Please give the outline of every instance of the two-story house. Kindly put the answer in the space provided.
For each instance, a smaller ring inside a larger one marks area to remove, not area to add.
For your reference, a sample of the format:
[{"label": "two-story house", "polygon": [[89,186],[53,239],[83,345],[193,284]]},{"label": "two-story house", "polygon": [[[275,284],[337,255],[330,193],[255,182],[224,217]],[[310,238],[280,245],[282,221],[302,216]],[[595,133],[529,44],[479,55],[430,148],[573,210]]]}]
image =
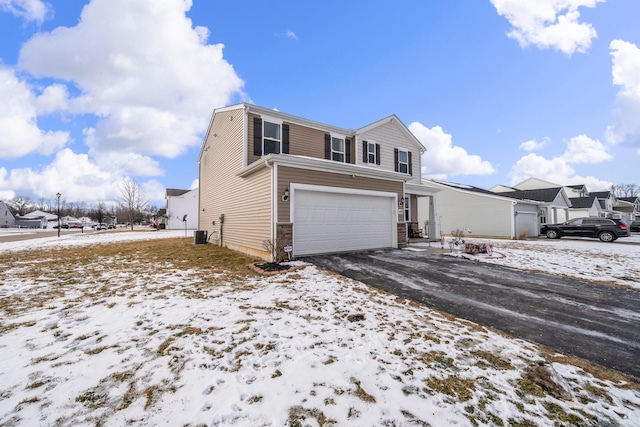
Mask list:
[{"label": "two-story house", "polygon": [[[407,223],[417,220],[417,197],[430,197],[429,207],[436,218],[435,193],[439,190],[422,184],[420,158],[426,149],[394,114],[357,130],[340,128],[253,105],[243,103],[215,110],[203,143],[199,159],[199,186],[198,229],[209,231],[209,241],[269,260],[268,243],[289,250],[292,256],[383,248],[397,248],[407,244]],[[433,236],[438,232],[434,223]]]}]

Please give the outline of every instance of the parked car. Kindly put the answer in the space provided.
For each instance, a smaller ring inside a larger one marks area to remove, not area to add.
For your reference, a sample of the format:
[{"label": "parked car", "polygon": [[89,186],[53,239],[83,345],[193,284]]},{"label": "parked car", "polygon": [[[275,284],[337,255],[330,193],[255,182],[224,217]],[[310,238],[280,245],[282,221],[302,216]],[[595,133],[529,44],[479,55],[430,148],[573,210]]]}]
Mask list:
[{"label": "parked car", "polygon": [[107,227],[107,229],[116,229],[116,225],[114,224],[109,224]]},{"label": "parked car", "polygon": [[570,220],[561,224],[547,224],[542,226],[540,233],[551,239],[555,239],[566,236],[598,238],[604,242],[612,242],[621,237],[626,237],[630,236],[630,228],[627,223],[619,219],[587,217],[585,218],[578,218]]},{"label": "parked car", "polygon": [[632,221],[630,225],[630,231],[633,232],[640,232],[640,220],[635,220],[637,221]]},{"label": "parked car", "polygon": [[[62,229],[69,229],[69,225],[67,224],[61,224],[60,227]],[[54,229],[58,229],[58,225],[54,225],[53,228]]]}]

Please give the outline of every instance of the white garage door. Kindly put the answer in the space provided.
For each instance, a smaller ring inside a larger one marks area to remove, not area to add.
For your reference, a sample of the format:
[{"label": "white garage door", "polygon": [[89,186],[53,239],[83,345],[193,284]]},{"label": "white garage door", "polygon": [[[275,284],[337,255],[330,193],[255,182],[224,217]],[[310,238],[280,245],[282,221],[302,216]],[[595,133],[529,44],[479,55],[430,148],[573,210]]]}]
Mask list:
[{"label": "white garage door", "polygon": [[396,219],[395,198],[392,193],[381,193],[369,192],[362,194],[344,192],[322,191],[296,189],[293,195],[293,232],[294,254],[297,256],[348,251],[396,247]]}]

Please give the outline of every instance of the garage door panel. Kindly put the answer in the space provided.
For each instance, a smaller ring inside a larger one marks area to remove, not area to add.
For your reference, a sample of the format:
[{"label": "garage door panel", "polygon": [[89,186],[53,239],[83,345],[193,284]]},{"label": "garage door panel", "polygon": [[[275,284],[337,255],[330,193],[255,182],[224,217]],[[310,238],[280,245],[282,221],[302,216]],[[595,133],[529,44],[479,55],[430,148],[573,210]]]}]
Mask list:
[{"label": "garage door panel", "polygon": [[294,230],[294,254],[301,255],[390,247],[394,247],[395,208],[395,198],[386,195],[384,196],[338,193],[322,191],[296,190],[294,200],[293,224]]}]

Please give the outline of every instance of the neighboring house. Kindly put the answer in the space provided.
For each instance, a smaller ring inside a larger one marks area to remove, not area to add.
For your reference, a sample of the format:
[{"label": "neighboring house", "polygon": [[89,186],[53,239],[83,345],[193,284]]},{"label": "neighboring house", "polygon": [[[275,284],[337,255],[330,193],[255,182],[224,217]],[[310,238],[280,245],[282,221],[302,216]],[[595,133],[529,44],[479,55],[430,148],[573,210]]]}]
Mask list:
[{"label": "neighboring house", "polygon": [[541,225],[546,224],[561,223],[567,221],[569,217],[569,210],[571,203],[563,187],[554,187],[550,188],[530,189],[522,190],[497,192],[496,194],[518,200],[524,200],[540,202],[538,217]]},{"label": "neighboring house", "polygon": [[[473,237],[514,239],[523,235],[527,237],[537,237],[539,233],[538,211],[541,203],[527,200],[517,200],[491,191],[468,185],[432,180],[423,180],[423,184],[440,189],[437,195],[438,201],[438,211],[442,235],[450,235],[453,231],[469,229]],[[418,200],[418,217],[421,224],[427,221],[432,223],[435,219],[422,209],[423,201]]]},{"label": "neighboring house", "polygon": [[83,222],[79,219],[68,215],[66,216],[61,217],[61,224],[65,224],[71,227],[81,227]]},{"label": "neighboring house", "polygon": [[569,209],[569,219],[584,217],[599,217],[603,216],[601,207],[599,202],[596,196],[593,194],[587,197],[572,197],[569,199],[571,203],[571,207]]},{"label": "neighboring house", "polygon": [[[44,216],[31,216],[27,217],[15,216],[15,226],[21,228],[36,228],[40,229],[40,228],[44,229],[48,228],[49,223],[48,219]],[[56,223],[53,223],[52,226],[56,226]]]},{"label": "neighboring house", "polygon": [[617,197],[616,202],[614,208],[615,212],[621,215],[621,219],[625,220],[626,222],[630,222],[636,220],[640,217],[640,199],[637,197]]},{"label": "neighboring house", "polygon": [[600,191],[596,192],[589,193],[594,196],[598,199],[601,209],[608,215],[612,214],[614,210],[614,207],[617,201],[615,196],[612,192],[608,191]]},{"label": "neighboring house", "polygon": [[407,223],[417,220],[417,200],[421,197],[431,198],[430,208],[435,216],[435,189],[422,184],[420,159],[425,148],[395,115],[386,118],[356,130],[337,127],[252,105],[243,103],[214,111],[199,157],[199,190],[198,229],[209,231],[211,242],[266,259],[272,259],[271,244],[280,252],[286,247],[295,256],[346,251],[402,247],[407,243]]},{"label": "neighboring house", "polygon": [[193,230],[197,228],[198,218],[198,197],[199,193],[198,189],[189,190],[171,189],[167,188],[166,193],[166,228],[171,230],[188,229]]},{"label": "neighboring house", "polygon": [[8,206],[2,201],[0,201],[0,228],[11,228],[15,227],[15,218],[12,213]]},{"label": "neighboring house", "polygon": [[81,226],[85,228],[89,228],[92,227],[95,222],[91,218],[84,216],[86,217],[82,217],[78,218],[78,220]]},{"label": "neighboring house", "polygon": [[20,218],[28,219],[30,218],[35,219],[39,219],[44,217],[46,221],[43,228],[50,228],[57,225],[58,219],[57,215],[38,210],[26,214]]}]

